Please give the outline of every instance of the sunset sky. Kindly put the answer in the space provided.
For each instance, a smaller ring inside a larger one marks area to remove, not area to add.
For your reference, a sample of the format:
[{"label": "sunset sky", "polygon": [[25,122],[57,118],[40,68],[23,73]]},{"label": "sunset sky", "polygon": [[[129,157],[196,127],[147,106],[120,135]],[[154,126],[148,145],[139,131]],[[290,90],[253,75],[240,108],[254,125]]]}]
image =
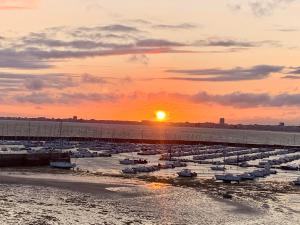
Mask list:
[{"label": "sunset sky", "polygon": [[289,124],[300,124],[300,0],[131,0],[0,0],[0,116],[28,116],[71,117],[75,115],[84,118],[124,120],[153,120],[157,110],[166,110],[168,121],[215,122],[221,117],[225,117],[228,123],[277,123],[283,121]]}]

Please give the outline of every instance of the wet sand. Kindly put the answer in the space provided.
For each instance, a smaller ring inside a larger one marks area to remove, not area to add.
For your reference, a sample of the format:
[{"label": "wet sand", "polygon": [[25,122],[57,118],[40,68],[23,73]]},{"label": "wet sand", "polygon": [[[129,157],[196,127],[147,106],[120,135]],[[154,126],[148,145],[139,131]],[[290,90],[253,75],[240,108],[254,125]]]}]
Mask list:
[{"label": "wet sand", "polygon": [[[280,189],[273,192],[266,187],[263,188],[261,184],[239,186],[207,182],[201,184],[197,183],[198,187],[193,187],[192,183],[183,180],[169,181],[151,177],[112,177],[95,174],[80,172],[49,170],[45,168],[36,168],[32,170],[26,169],[8,169],[0,171],[0,220],[1,224],[103,224],[210,224],[299,224],[300,220],[299,211],[287,202],[287,194],[298,196],[299,190],[295,189],[284,191]],[[234,200],[222,199],[218,193],[231,190],[234,195]],[[249,194],[241,195],[250,191],[254,196],[261,195],[268,197],[249,198]],[[270,193],[277,198],[269,197]]]}]

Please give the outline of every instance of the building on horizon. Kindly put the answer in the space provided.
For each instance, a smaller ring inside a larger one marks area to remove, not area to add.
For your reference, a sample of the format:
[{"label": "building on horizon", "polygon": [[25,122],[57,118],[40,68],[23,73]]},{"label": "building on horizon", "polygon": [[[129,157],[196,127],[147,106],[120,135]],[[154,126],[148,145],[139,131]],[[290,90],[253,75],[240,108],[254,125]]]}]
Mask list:
[{"label": "building on horizon", "polygon": [[221,125],[225,125],[225,118],[220,118],[219,123]]}]

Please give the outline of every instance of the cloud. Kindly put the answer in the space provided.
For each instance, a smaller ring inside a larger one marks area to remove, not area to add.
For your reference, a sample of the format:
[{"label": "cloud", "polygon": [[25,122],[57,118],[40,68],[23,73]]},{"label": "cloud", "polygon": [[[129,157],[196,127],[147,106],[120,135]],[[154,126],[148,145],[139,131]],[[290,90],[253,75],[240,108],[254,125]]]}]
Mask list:
[{"label": "cloud", "polygon": [[[193,77],[169,77],[164,79],[176,80],[199,81],[234,81],[253,80],[257,80],[264,79],[268,77],[273,73],[277,73],[281,72],[284,68],[283,66],[263,65],[257,65],[250,68],[246,68],[238,67],[230,69],[220,69],[216,68],[210,69],[206,69],[184,70],[168,70],[165,72],[189,75]],[[203,76],[205,77],[198,77]]]},{"label": "cloud", "polygon": [[296,80],[300,79],[300,76],[288,75],[286,76],[284,76],[283,79],[289,79]]},{"label": "cloud", "polygon": [[98,83],[99,85],[99,83],[103,84],[108,83],[107,78],[105,78],[93,75],[86,73],[81,76],[81,81],[84,83],[90,83],[94,84]]},{"label": "cloud", "polygon": [[76,86],[77,84],[70,75],[66,74],[54,74],[56,73],[50,74],[35,74],[37,75],[29,74],[24,74],[4,73],[0,73],[0,87],[4,87],[5,88],[9,86],[11,87],[10,91],[15,91],[17,88],[20,92],[21,91],[27,90],[34,91],[40,90],[48,88],[53,89],[63,89]]},{"label": "cloud", "polygon": [[0,49],[0,68],[4,68],[25,69],[29,69],[33,70],[40,69],[46,69],[54,67],[48,63],[50,63],[51,62],[41,60],[31,55],[26,53],[26,51],[20,52],[18,52],[13,49]]},{"label": "cloud", "polygon": [[139,40],[136,42],[136,46],[143,47],[178,47],[187,46],[186,44],[178,42],[171,41],[163,39],[142,39],[144,40]]},{"label": "cloud", "polygon": [[82,92],[66,92],[56,93],[33,91],[32,93],[26,94],[17,94],[3,100],[9,104],[13,103],[41,105],[46,104],[62,104],[69,105],[69,104],[90,102],[99,103],[114,103],[120,100],[126,100],[131,101],[138,98],[143,99],[146,101],[153,98],[168,99],[176,99],[176,101],[183,101],[198,104],[216,104],[228,107],[240,108],[275,107],[300,107],[300,93],[283,93],[275,95],[271,95],[267,93],[250,93],[236,92],[225,94],[212,94],[202,91],[195,94],[167,93],[168,92],[150,93],[145,93],[137,92],[125,94],[114,93]]},{"label": "cloud", "polygon": [[47,93],[37,92],[36,92],[26,95],[27,94],[17,95],[13,97],[13,101],[19,103],[23,103],[40,104],[51,104],[55,102],[55,98],[51,95]]},{"label": "cloud", "polygon": [[196,104],[216,104],[221,105],[226,107],[243,108],[271,107],[300,107],[300,93],[283,93],[275,95],[271,95],[267,93],[252,93],[236,92],[225,94],[211,94],[205,91],[201,91],[194,94],[170,93],[165,92],[153,93],[147,93],[149,94],[141,93],[135,93],[134,98],[145,98],[176,99],[176,101],[183,101],[190,102]]},{"label": "cloud", "polygon": [[124,25],[118,24],[114,24],[112,25],[104,26],[103,25],[102,30],[106,31],[115,32],[140,32],[140,30],[135,27],[131,26]]},{"label": "cloud", "polygon": [[195,42],[195,45],[204,46],[222,47],[257,47],[258,45],[258,43],[252,42],[235,40],[231,39],[222,39],[214,38],[210,38],[206,40],[200,40]]},{"label": "cloud", "polygon": [[25,9],[30,9],[36,7],[39,1],[40,0],[1,0],[0,3],[0,10],[8,10]]},{"label": "cloud", "polygon": [[216,38],[212,37],[214,38],[208,38],[205,40],[199,40],[195,42],[194,43],[193,45],[197,46],[216,47],[228,47],[233,48],[231,47],[240,48],[245,48],[260,47],[266,45],[272,46],[273,47],[277,47],[281,45],[278,42],[269,40],[262,41],[256,42],[252,41],[238,40],[227,38]]},{"label": "cloud", "polygon": [[300,76],[300,67],[291,67],[291,70],[287,73],[292,74],[299,74]]},{"label": "cloud", "polygon": [[240,11],[244,9],[248,9],[252,11],[252,13],[256,16],[264,16],[272,14],[273,11],[278,8],[282,8],[286,6],[286,5],[295,1],[296,0],[246,0],[242,1],[238,0],[233,0],[228,3],[230,8],[236,11]]},{"label": "cloud", "polygon": [[23,104],[34,104],[38,105],[49,104],[71,104],[85,102],[98,102],[96,103],[105,102],[115,102],[121,98],[122,96],[117,94],[111,93],[82,93],[78,92],[70,93],[59,93],[55,94],[46,92],[32,92],[34,93],[18,95],[13,96],[10,100],[11,101]]},{"label": "cloud", "polygon": [[270,95],[266,93],[259,94],[253,93],[243,93],[237,92],[229,94],[221,95],[211,95],[205,92],[201,92],[195,95],[189,97],[194,102],[199,103],[208,102],[220,104],[226,106],[231,106],[240,108],[259,107],[272,107],[295,106],[300,106],[300,94],[291,94],[285,93],[277,95]]},{"label": "cloud", "polygon": [[[18,37],[9,39],[5,39],[4,44],[0,46],[0,68],[29,69],[27,70],[47,69],[52,68],[54,63],[67,59],[76,58],[86,58],[122,55],[144,55],[153,54],[176,53],[192,53],[192,50],[182,49],[182,48],[191,46],[189,45],[171,40],[159,38],[147,38],[148,34],[146,33],[142,35],[137,27],[118,24],[112,24],[114,25],[87,27],[55,27],[46,29],[39,32],[31,33],[22,37]],[[144,63],[147,58],[143,57]]]},{"label": "cloud", "polygon": [[132,55],[128,60],[128,62],[136,63],[140,63],[144,65],[148,65],[149,61],[149,59],[146,55],[142,54],[138,55]]},{"label": "cloud", "polygon": [[154,28],[160,29],[173,30],[187,30],[197,28],[198,26],[194,24],[188,23],[183,23],[181,24],[158,24],[151,26]]}]

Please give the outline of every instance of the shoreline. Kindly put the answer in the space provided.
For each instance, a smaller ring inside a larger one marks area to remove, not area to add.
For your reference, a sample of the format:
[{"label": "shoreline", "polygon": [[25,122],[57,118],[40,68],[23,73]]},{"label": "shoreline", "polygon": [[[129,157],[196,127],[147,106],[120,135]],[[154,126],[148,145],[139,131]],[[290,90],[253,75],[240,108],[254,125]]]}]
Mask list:
[{"label": "shoreline", "polygon": [[[271,182],[259,182],[255,184],[239,185],[234,184],[230,185],[216,182],[212,180],[201,181],[176,179],[148,176],[129,176],[95,173],[84,171],[65,171],[52,169],[45,167],[37,168],[9,168],[0,170],[0,206],[4,207],[2,218],[8,224],[16,224],[19,214],[22,221],[40,224],[82,224],[96,224],[101,221],[105,224],[112,224],[119,225],[130,224],[134,225],[141,224],[148,225],[161,224],[170,225],[169,221],[174,221],[174,224],[223,224],[225,215],[229,224],[253,224],[249,221],[255,220],[259,224],[266,224],[271,225],[279,217],[281,221],[286,221],[288,213],[293,213],[293,221],[298,221],[297,211],[299,207],[295,205],[287,207],[283,202],[288,201],[293,201],[294,196],[300,196],[300,189],[286,189],[286,186],[275,184]],[[221,194],[230,191],[233,196],[232,200],[225,198]],[[242,223],[246,218],[249,223]],[[87,218],[91,223],[86,223]]]},{"label": "shoreline", "polygon": [[[186,188],[191,188],[204,193],[212,197],[221,198],[225,194],[231,194],[233,201],[251,201],[262,204],[270,200],[275,201],[277,200],[277,196],[281,194],[300,194],[300,188],[288,182],[260,181],[248,181],[238,184],[228,184],[220,182],[217,182],[213,179],[207,179],[199,180],[180,178],[165,177],[146,175],[135,175],[111,174],[99,172],[79,171],[68,171],[53,169],[46,167],[36,167],[32,168],[8,168],[0,170],[0,183],[28,185],[34,185],[48,187],[60,188],[78,192],[96,194],[99,192],[99,188],[102,190],[106,190],[105,188],[114,186],[119,187],[127,184],[121,181],[128,181],[150,183],[158,183],[175,187]],[[109,179],[117,181],[114,183],[104,184],[102,179]],[[46,177],[41,177],[36,175],[43,175]]]}]

